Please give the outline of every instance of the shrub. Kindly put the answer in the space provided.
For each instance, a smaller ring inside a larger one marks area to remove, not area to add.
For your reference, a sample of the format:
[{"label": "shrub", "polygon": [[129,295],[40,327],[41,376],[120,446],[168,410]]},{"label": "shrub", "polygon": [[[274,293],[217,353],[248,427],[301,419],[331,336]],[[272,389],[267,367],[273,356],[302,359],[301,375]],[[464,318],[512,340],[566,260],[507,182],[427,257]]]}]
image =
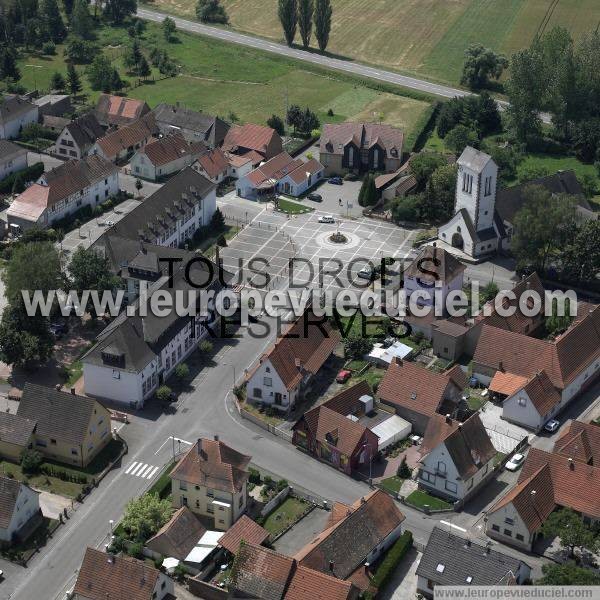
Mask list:
[{"label": "shrub", "polygon": [[127,554],[132,557],[137,558],[142,558],[143,556],[143,543],[139,542],[136,542],[131,544],[127,550]]},{"label": "shrub", "polygon": [[43,461],[43,457],[41,453],[35,450],[25,449],[21,456],[21,465],[23,473],[32,474],[38,473],[40,471],[40,467]]},{"label": "shrub", "polygon": [[208,340],[203,340],[199,345],[199,350],[203,353],[207,353],[211,352],[213,348],[213,344]]},{"label": "shrub", "polygon": [[373,343],[371,339],[357,336],[349,336],[343,341],[345,358],[360,359],[371,351],[373,347]]},{"label": "shrub", "polygon": [[251,467],[249,469],[249,482],[250,482],[258,486],[261,482],[260,472],[256,469]]},{"label": "shrub", "polygon": [[281,492],[284,489],[289,485],[287,480],[283,479],[280,479],[276,484],[276,488],[277,492]]},{"label": "shrub", "polygon": [[184,379],[188,377],[190,372],[188,365],[185,363],[181,363],[176,366],[175,370],[175,374],[178,379]]},{"label": "shrub", "polygon": [[274,481],[271,476],[267,475],[266,475],[263,480],[263,482],[267,488],[271,489],[273,488],[275,484]]},{"label": "shrub", "polygon": [[23,182],[36,181],[44,172],[44,165],[42,162],[38,162],[23,170],[8,176],[0,182],[0,193],[11,193],[13,188],[14,182],[18,174]]},{"label": "shrub", "polygon": [[334,112],[332,108],[329,108],[327,112],[327,114],[329,117],[333,117],[334,116]]},{"label": "shrub", "polygon": [[412,546],[413,539],[411,531],[405,531],[394,544],[387,553],[385,557],[379,565],[371,581],[373,585],[379,589],[383,588],[392,576],[401,560]]},{"label": "shrub", "polygon": [[163,402],[167,402],[171,399],[172,391],[170,387],[166,385],[161,385],[158,389],[156,393],[156,396],[159,401]]},{"label": "shrub", "polygon": [[397,476],[403,479],[408,479],[411,477],[412,473],[411,469],[408,467],[405,455],[402,459],[397,471]]},{"label": "shrub", "polygon": [[42,49],[42,53],[46,55],[55,55],[56,53],[56,47],[54,43],[50,41],[43,43]]}]

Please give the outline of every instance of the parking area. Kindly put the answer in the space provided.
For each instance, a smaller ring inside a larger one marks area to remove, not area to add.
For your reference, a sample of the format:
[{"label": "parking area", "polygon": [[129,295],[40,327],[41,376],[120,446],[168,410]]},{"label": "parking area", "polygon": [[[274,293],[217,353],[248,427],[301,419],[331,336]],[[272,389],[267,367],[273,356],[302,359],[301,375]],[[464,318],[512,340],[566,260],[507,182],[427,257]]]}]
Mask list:
[{"label": "parking area", "polygon": [[322,202],[317,203],[305,198],[302,201],[303,204],[322,211],[331,213],[336,216],[347,218],[352,217],[361,217],[363,208],[358,203],[358,197],[362,183],[362,181],[343,181],[342,185],[338,185],[332,184],[326,180],[310,191],[319,194],[322,198]]},{"label": "parking area", "polygon": [[[301,294],[303,288],[320,288],[334,295],[345,289],[353,288],[358,291],[370,287],[370,281],[356,277],[359,270],[372,260],[377,265],[383,257],[403,258],[410,254],[414,233],[389,224],[364,218],[353,220],[337,218],[334,223],[318,222],[327,213],[320,211],[288,218],[271,210],[266,210],[251,222],[221,253],[224,267],[237,273],[243,265],[245,275],[244,284],[259,285],[265,282],[264,276],[248,272],[247,267],[249,260],[259,258],[266,262],[257,266],[271,276],[269,288],[285,290],[292,286],[297,286],[297,296]],[[333,243],[329,237],[336,232],[341,233],[346,240],[342,243]],[[289,268],[290,259],[294,259],[291,274]]]},{"label": "parking area", "polygon": [[99,217],[91,219],[80,227],[68,233],[61,243],[61,249],[69,253],[73,252],[81,245],[87,248],[98,239],[98,237],[108,230],[112,224],[116,223],[140,204],[140,200],[128,199],[123,202],[110,211],[105,213]]},{"label": "parking area", "polygon": [[292,556],[312,540],[326,528],[330,516],[330,512],[320,508],[315,508],[299,521],[290,529],[277,540],[273,544],[275,550],[280,553],[285,555]]},{"label": "parking area", "polygon": [[509,454],[520,442],[524,438],[532,439],[534,434],[524,428],[506,421],[501,418],[502,412],[502,407],[494,405],[492,402],[488,402],[480,409],[480,418],[489,435],[493,445],[496,450],[505,454]]}]

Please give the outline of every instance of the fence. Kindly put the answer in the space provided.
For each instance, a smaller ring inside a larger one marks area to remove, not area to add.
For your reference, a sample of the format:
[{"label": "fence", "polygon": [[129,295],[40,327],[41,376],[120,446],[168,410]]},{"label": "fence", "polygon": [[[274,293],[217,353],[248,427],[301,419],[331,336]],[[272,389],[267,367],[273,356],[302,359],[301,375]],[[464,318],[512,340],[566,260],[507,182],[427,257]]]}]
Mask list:
[{"label": "fence", "polygon": [[273,497],[260,511],[260,515],[264,517],[281,504],[289,496],[290,492],[290,486],[286,486],[286,487]]},{"label": "fence", "polygon": [[241,416],[246,419],[265,430],[291,443],[294,435],[291,432],[283,430],[273,425],[266,422],[242,408],[236,400],[236,405]]}]

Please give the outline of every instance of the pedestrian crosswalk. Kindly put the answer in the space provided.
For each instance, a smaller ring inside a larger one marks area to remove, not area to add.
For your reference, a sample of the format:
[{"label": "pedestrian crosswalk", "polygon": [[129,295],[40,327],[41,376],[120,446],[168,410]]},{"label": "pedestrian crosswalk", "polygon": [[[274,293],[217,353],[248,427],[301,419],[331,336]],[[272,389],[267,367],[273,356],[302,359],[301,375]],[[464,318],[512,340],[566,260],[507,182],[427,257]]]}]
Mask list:
[{"label": "pedestrian crosswalk", "polygon": [[138,477],[145,479],[152,479],[155,475],[159,469],[159,467],[148,464],[141,462],[132,462],[129,466],[125,472],[126,474]]}]

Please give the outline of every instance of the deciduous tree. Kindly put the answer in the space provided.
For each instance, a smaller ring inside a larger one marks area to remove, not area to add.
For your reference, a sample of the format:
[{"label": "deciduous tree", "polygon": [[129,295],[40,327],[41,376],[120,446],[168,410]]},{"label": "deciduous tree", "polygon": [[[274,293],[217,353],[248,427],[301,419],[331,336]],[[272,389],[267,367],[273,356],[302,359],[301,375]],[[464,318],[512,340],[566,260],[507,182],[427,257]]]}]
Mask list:
[{"label": "deciduous tree", "polygon": [[132,540],[144,542],[157,532],[169,519],[172,511],[170,501],[167,499],[161,500],[157,494],[146,494],[136,498],[132,499],[126,506],[122,522],[123,529],[127,532]]},{"label": "deciduous tree", "polygon": [[461,81],[465,85],[472,89],[479,89],[484,87],[489,84],[490,78],[499,79],[505,69],[508,65],[508,59],[503,55],[495,53],[494,51],[479,44],[474,44],[469,46],[465,52],[465,61]]},{"label": "deciduous tree", "polygon": [[197,18],[202,22],[211,23],[228,24],[228,16],[225,9],[221,4],[219,0],[198,0],[196,7],[196,12]]}]

